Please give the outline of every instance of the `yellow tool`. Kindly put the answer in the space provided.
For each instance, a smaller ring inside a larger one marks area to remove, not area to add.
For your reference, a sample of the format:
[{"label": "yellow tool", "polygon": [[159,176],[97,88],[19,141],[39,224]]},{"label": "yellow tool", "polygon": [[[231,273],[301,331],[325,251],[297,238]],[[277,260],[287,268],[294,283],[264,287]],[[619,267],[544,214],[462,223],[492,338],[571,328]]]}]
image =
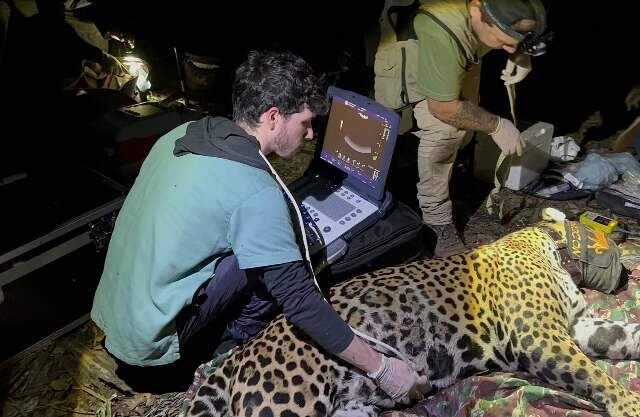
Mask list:
[{"label": "yellow tool", "polygon": [[608,235],[612,234],[616,229],[618,225],[618,221],[614,219],[608,218],[604,216],[594,212],[586,211],[579,216],[580,223],[584,224],[591,227],[598,229],[602,231]]}]

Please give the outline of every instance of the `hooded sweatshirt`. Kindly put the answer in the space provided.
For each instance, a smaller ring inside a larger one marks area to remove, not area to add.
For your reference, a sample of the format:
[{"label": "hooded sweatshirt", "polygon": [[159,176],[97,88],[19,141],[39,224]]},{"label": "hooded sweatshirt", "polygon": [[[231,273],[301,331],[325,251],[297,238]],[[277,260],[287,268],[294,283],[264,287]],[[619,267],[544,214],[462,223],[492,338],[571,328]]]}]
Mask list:
[{"label": "hooded sweatshirt", "polygon": [[332,354],[345,350],[354,335],[316,288],[302,260],[286,200],[259,153],[259,141],[228,119],[206,117],[198,121],[179,126],[158,140],[145,160],[139,174],[118,215],[108,250],[104,270],[95,296],[91,317],[106,334],[105,346],[114,356],[131,365],[146,366],[172,363],[180,357],[179,344],[174,319],[183,308],[190,303],[196,290],[212,277],[217,260],[233,251],[242,269],[258,269],[268,290],[289,320]]}]

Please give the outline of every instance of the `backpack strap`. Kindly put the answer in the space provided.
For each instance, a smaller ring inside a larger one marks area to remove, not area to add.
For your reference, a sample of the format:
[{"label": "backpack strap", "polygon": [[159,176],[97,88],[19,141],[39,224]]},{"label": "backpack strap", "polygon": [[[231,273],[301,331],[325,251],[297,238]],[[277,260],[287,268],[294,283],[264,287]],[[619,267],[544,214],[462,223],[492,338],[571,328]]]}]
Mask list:
[{"label": "backpack strap", "polygon": [[460,40],[456,35],[450,28],[434,15],[430,12],[420,8],[416,13],[425,15],[429,17],[444,30],[451,36],[457,45],[462,55],[465,57],[466,61],[465,70],[469,71],[473,65],[479,62],[477,56],[471,57],[468,56]]},{"label": "backpack strap", "polygon": [[556,250],[559,256],[561,265],[564,270],[568,272],[575,284],[579,285],[583,277],[583,273],[571,256],[570,252],[571,248],[567,246],[571,243],[567,242],[569,237],[564,238],[560,233],[550,227],[543,225],[539,225],[535,226],[538,227],[553,239],[556,247]]}]

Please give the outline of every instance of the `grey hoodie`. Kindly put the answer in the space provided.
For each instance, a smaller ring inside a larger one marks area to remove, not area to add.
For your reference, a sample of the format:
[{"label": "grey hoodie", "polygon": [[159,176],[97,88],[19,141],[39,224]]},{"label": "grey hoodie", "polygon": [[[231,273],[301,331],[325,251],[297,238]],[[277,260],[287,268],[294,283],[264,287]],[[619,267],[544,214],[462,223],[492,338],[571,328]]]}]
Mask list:
[{"label": "grey hoodie", "polygon": [[213,117],[207,116],[188,125],[186,135],[177,141],[174,150],[174,155],[179,156],[189,153],[206,156],[218,157],[246,164],[270,172],[268,167],[258,152],[260,148],[259,143],[255,137],[250,135],[243,129],[231,120],[221,117]]}]

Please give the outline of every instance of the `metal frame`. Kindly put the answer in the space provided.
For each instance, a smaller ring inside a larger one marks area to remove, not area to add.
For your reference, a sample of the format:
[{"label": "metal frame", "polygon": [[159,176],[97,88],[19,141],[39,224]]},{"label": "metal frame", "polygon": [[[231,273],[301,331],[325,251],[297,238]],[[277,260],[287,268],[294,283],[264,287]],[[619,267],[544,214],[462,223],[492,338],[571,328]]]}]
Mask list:
[{"label": "metal frame", "polygon": [[90,314],[87,313],[42,339],[38,341],[4,361],[0,362],[0,371],[22,359],[32,353],[37,351],[51,343],[60,337],[90,320]]},{"label": "metal frame", "polygon": [[[20,278],[25,275],[46,265],[55,260],[76,250],[83,246],[92,242],[89,232],[89,230],[58,245],[28,260],[15,263],[10,269],[0,273],[0,289],[4,286]],[[38,247],[78,228],[117,210],[123,204],[125,197],[121,196],[110,202],[96,208],[76,218],[45,235],[0,256],[0,265],[8,262]]]}]

